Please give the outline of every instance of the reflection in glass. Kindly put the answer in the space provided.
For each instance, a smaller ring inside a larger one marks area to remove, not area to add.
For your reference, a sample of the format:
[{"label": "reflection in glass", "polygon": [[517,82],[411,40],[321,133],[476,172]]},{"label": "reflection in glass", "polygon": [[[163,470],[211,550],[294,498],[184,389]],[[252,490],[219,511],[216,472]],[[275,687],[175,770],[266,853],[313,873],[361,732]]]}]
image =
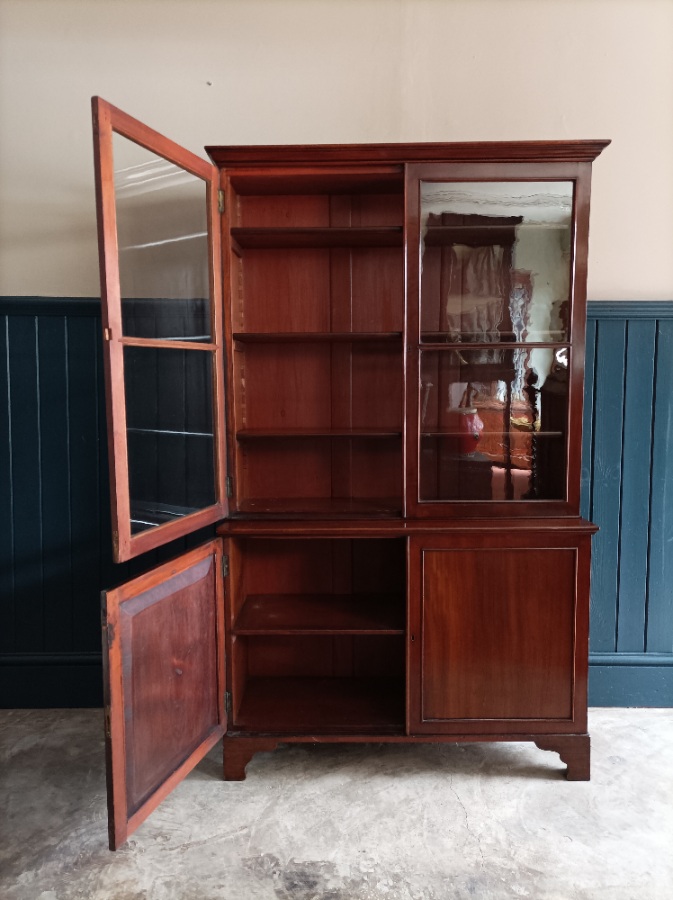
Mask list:
[{"label": "reflection in glass", "polygon": [[421,182],[421,333],[424,342],[562,342],[567,340],[569,323],[573,182],[495,182],[475,183]]},{"label": "reflection in glass", "polygon": [[466,349],[422,352],[420,409],[421,417],[419,495],[420,500],[556,500],[565,498],[565,469],[568,403],[568,348],[498,349]]},{"label": "reflection in glass", "polygon": [[212,375],[213,360],[211,352],[127,346],[124,350],[131,526],[132,534],[178,518],[216,503],[214,453]]},{"label": "reflection in glass", "polygon": [[212,334],[210,320],[207,210],[207,186],[204,180],[120,136],[114,134],[115,188],[123,330],[126,336],[210,342]]}]

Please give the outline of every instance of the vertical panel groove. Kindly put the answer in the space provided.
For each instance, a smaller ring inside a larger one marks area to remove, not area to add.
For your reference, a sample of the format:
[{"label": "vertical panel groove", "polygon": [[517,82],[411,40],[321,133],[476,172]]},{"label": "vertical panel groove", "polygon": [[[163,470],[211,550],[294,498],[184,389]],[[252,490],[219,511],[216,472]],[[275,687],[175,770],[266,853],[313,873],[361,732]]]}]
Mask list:
[{"label": "vertical panel groove", "polygon": [[[643,641],[644,645],[644,652],[648,652],[648,630],[650,587],[650,557],[652,530],[652,511],[653,489],[653,480],[650,478],[650,488],[648,498],[648,518],[647,541],[646,576],[644,627]],[[652,412],[650,427],[650,445],[649,464],[650,474],[653,469],[657,390],[657,379],[660,327],[657,322],[655,334],[654,359],[654,374]]]},{"label": "vertical panel groove", "polygon": [[596,410],[597,388],[597,369],[598,343],[598,323],[596,323],[593,338],[593,355],[592,388],[592,418],[591,439],[590,484],[588,489],[590,498],[589,505],[589,517],[593,522],[594,514],[594,495],[593,486],[595,466],[596,438]]},{"label": "vertical panel groove", "polygon": [[6,362],[7,396],[7,426],[8,474],[8,499],[7,522],[9,535],[9,551],[11,555],[8,567],[9,580],[11,589],[11,610],[7,620],[11,622],[11,639],[13,644],[16,634],[15,569],[16,555],[14,521],[14,494],[13,473],[14,469],[13,452],[12,390],[12,376],[10,362],[10,345],[9,316],[5,316]]},{"label": "vertical panel groove", "polygon": [[623,528],[623,501],[624,481],[623,477],[624,457],[624,445],[626,429],[626,410],[627,396],[626,392],[627,382],[627,365],[629,345],[629,324],[628,319],[625,324],[625,335],[622,362],[622,404],[620,456],[619,499],[619,518],[617,534],[617,566],[614,647],[616,652],[619,645],[619,627],[621,572],[622,538]]},{"label": "vertical panel groove", "polygon": [[36,314],[34,318],[34,340],[36,373],[35,388],[37,457],[38,463],[36,474],[38,489],[37,520],[36,526],[39,534],[39,590],[35,592],[40,599],[40,621],[41,625],[40,644],[40,649],[45,650],[45,620],[44,551],[43,480],[42,476],[43,458],[41,415],[40,364],[39,329],[39,318]]},{"label": "vertical panel groove", "polygon": [[69,608],[70,630],[70,649],[73,649],[74,621],[74,609],[72,601],[74,586],[73,530],[72,511],[73,507],[72,488],[72,471],[70,463],[72,458],[71,445],[71,429],[70,412],[71,406],[69,368],[70,348],[68,322],[68,317],[64,315],[64,350],[65,398],[66,408],[65,412],[66,428],[66,450],[68,463],[66,467],[67,471],[67,486],[68,508],[67,512],[68,538],[70,601]]}]

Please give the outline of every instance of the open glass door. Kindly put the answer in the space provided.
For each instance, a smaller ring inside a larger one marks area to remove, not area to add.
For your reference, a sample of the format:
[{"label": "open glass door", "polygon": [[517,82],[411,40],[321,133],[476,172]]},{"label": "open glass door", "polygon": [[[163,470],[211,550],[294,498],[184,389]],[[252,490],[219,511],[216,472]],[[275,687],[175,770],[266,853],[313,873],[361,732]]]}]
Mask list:
[{"label": "open glass door", "polygon": [[100,99],[93,98],[93,117],[109,450],[114,560],[122,562],[223,518],[227,513],[221,289],[221,259],[218,214],[218,169]]},{"label": "open glass door", "polygon": [[103,595],[103,644],[109,835],[111,849],[116,850],[208,752],[226,731],[224,649],[222,543],[218,538]]}]

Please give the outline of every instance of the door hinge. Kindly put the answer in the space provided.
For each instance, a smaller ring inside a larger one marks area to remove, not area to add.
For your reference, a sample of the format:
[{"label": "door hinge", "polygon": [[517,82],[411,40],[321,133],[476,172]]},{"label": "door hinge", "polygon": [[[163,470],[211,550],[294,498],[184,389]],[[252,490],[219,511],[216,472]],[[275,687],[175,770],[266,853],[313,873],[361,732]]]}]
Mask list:
[{"label": "door hinge", "polygon": [[226,476],[225,485],[225,489],[227,498],[233,498],[233,476]]},{"label": "door hinge", "polygon": [[111,329],[108,327],[104,327],[103,332],[103,334],[104,340],[108,342],[111,341]]},{"label": "door hinge", "polygon": [[229,556],[225,554],[222,557],[222,573],[224,579],[229,575]]},{"label": "door hinge", "polygon": [[225,712],[228,717],[231,713],[231,694],[229,691],[225,691],[224,700],[225,708]]},{"label": "door hinge", "polygon": [[218,193],[218,210],[219,214],[224,214],[225,210],[225,194],[223,190],[219,188]]}]

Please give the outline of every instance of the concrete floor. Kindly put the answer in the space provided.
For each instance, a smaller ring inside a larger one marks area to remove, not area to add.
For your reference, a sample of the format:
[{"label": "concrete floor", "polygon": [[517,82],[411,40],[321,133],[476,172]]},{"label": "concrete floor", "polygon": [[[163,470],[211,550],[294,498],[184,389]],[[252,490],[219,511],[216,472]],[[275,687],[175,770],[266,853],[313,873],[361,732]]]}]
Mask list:
[{"label": "concrete floor", "polygon": [[104,762],[100,710],[0,711],[0,896],[5,900],[310,900],[447,900],[451,898],[558,900],[669,900],[673,895],[673,710],[593,709],[590,718],[593,747],[593,777],[590,783],[566,783],[558,756],[528,745],[288,746],[254,757],[243,784],[220,781],[220,749],[212,752],[115,855],[107,850]]}]

